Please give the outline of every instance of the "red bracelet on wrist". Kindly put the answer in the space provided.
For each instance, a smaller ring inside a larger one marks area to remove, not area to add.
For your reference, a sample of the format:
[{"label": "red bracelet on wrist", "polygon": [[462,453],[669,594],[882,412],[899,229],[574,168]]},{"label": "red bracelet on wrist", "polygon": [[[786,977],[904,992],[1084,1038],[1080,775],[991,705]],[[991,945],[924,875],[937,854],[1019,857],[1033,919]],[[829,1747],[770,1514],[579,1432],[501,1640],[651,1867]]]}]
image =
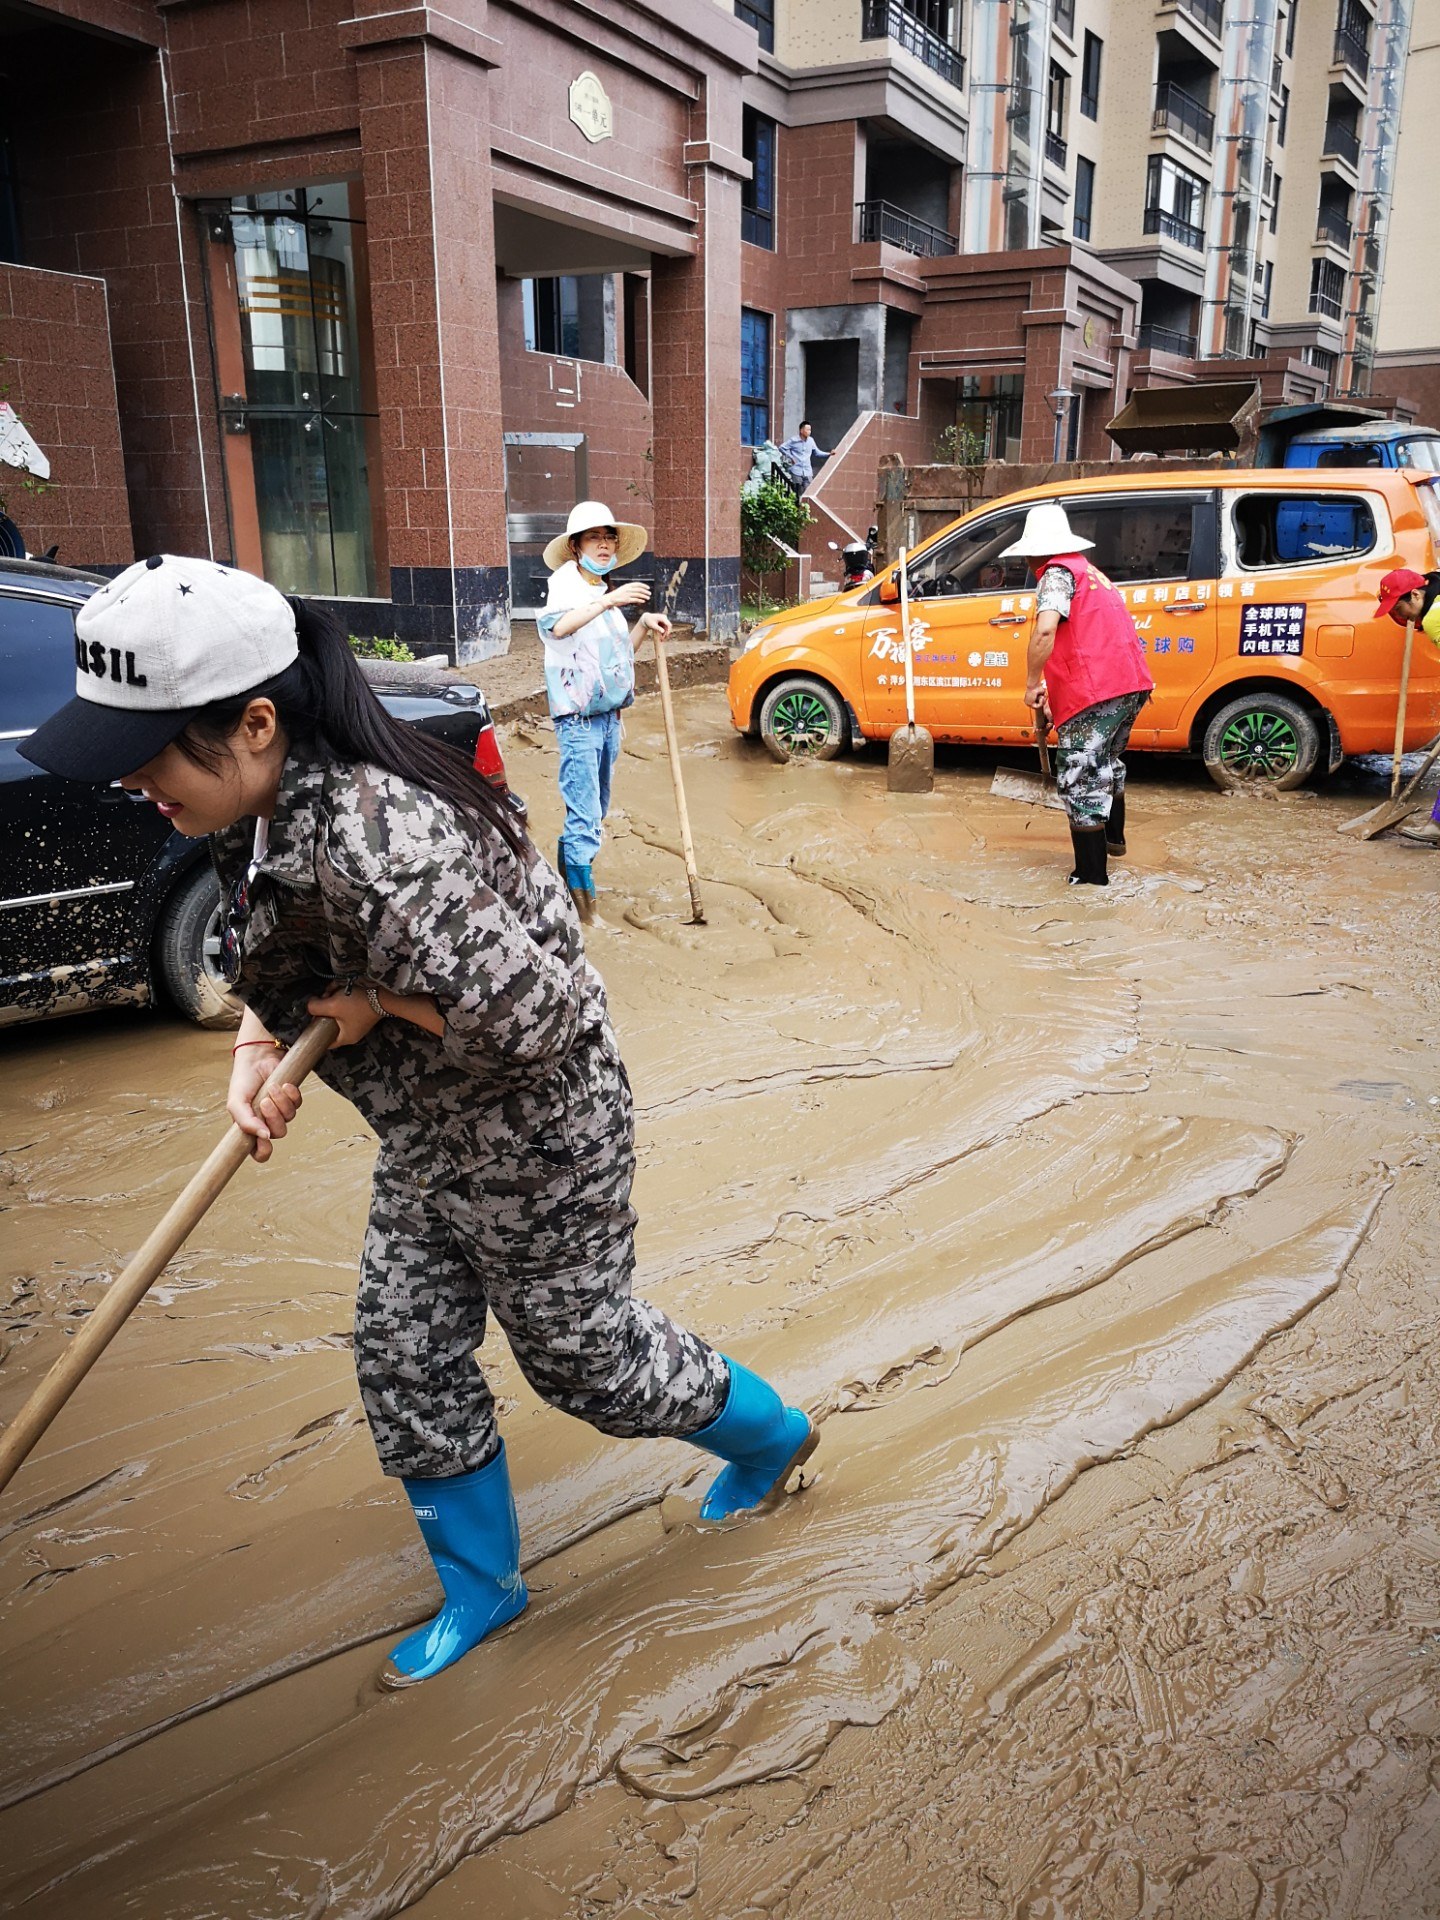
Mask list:
[{"label": "red bracelet on wrist", "polygon": [[255,1039],[239,1042],[232,1046],[232,1059],[241,1048],[259,1045],[271,1046],[284,1051],[283,1044],[275,1039]]}]

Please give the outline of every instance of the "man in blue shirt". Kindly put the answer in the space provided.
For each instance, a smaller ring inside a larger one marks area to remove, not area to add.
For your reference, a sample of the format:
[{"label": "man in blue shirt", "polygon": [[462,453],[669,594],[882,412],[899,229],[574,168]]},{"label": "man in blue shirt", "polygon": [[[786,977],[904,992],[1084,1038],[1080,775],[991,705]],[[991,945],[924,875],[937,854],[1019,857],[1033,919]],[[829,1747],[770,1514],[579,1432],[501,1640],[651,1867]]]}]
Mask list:
[{"label": "man in blue shirt", "polygon": [[802,488],[808,485],[813,477],[813,463],[816,458],[823,460],[830,456],[826,451],[819,448],[813,437],[811,422],[807,420],[800,423],[797,435],[781,444],[780,450],[787,460],[793,477]]}]

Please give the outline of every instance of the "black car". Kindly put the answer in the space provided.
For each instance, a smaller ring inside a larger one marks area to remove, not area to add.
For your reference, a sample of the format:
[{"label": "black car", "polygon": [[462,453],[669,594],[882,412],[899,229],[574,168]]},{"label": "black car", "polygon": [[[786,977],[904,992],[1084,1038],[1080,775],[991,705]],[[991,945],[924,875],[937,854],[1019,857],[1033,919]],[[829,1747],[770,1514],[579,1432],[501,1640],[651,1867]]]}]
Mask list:
[{"label": "black car", "polygon": [[[87,786],[50,776],[19,755],[19,744],[75,693],[75,613],[105,579],[42,561],[0,559],[0,1027],[94,1008],[149,1003],[161,995],[201,1026],[233,1025],[240,1014],[218,969],[221,896],[204,840],[189,839],[172,829],[153,804],[114,786]],[[418,684],[386,685],[383,669],[376,690],[390,712],[462,748],[494,786],[506,789],[503,764],[487,705],[478,689],[421,674]],[[509,796],[523,819],[523,804]]]}]

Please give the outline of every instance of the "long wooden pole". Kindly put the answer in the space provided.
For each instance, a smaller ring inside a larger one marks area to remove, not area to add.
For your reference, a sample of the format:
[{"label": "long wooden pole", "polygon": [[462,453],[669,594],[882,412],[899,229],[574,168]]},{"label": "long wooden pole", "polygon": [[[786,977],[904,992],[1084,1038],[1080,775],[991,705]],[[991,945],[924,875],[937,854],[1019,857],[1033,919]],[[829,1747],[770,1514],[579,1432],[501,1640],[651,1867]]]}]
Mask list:
[{"label": "long wooden pole", "polygon": [[1400,787],[1403,741],[1408,700],[1408,687],[1411,667],[1415,628],[1414,622],[1407,622],[1399,695],[1391,783],[1391,799],[1396,799]]},{"label": "long wooden pole", "polygon": [[[0,1438],[0,1491],[6,1486],[147,1291],[249,1155],[252,1137],[233,1124],[108,1290]],[[267,1080],[261,1094],[302,1082],[332,1045],[339,1031],[332,1018],[314,1019]]]},{"label": "long wooden pole", "polygon": [[692,923],[699,925],[706,923],[700,891],[698,873],[690,827],[675,725],[664,641],[656,635],[657,674],[671,771],[678,814],[682,848],[692,908]]}]

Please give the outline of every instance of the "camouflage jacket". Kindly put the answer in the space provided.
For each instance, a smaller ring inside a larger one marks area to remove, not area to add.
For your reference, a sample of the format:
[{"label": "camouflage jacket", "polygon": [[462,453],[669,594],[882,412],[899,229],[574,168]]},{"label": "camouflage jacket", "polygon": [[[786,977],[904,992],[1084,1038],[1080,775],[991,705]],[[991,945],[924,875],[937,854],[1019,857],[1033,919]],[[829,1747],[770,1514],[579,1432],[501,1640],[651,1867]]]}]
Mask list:
[{"label": "camouflage jacket", "polygon": [[[307,744],[293,748],[284,768],[263,865],[253,885],[237,992],[278,1039],[291,1043],[307,1024],[306,1000],[336,978],[352,977],[436,1000],[446,1022],[440,1037],[399,1019],[382,1020],[361,1043],[330,1052],[318,1070],[321,1078],[355,1104],[391,1158],[427,1170],[477,1171],[512,1159],[517,1146],[533,1147],[555,1166],[598,1151],[622,1131],[623,1078],[600,979],[585,957],[578,923],[562,881],[538,855],[519,859],[498,833],[476,829],[432,793],[371,765],[336,762]],[[252,860],[254,821],[245,820],[211,838],[212,855],[226,893]]]}]

